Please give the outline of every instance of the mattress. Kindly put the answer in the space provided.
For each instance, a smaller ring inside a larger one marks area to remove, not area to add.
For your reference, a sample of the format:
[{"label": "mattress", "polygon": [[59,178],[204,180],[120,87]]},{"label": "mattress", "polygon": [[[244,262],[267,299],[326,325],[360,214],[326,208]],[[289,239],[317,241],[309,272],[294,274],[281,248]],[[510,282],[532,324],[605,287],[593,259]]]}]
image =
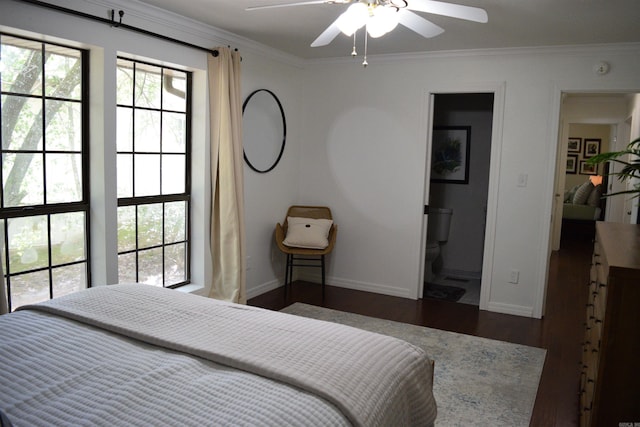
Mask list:
[{"label": "mattress", "polygon": [[422,351],[400,340],[340,325],[218,301],[145,285],[115,285],[91,289],[40,304],[0,317],[0,363],[4,370],[0,393],[0,406],[14,425],[323,425],[428,425],[434,422],[436,410],[432,394],[431,361]]}]

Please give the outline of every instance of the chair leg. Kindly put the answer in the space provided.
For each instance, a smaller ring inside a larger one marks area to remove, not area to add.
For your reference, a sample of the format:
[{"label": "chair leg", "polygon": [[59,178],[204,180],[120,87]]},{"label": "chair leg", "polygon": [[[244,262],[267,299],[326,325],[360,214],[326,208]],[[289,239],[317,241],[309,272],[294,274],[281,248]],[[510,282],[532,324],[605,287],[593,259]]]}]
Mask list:
[{"label": "chair leg", "polygon": [[285,271],[284,290],[285,294],[285,298],[286,298],[288,290],[289,274],[289,267],[291,254],[287,254],[286,260]]},{"label": "chair leg", "polygon": [[321,259],[322,277],[322,295],[324,299],[325,291],[325,255],[321,255]]},{"label": "chair leg", "polygon": [[294,256],[293,254],[289,254],[289,258],[288,267],[289,270],[288,275],[288,285],[291,290],[292,290],[293,272]]}]

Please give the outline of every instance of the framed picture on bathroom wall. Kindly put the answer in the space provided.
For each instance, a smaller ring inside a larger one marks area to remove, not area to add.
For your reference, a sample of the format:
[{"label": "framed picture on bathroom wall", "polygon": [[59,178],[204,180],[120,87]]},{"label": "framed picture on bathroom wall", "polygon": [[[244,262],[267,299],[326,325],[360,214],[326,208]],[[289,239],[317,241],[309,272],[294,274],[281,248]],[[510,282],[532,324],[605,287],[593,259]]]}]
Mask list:
[{"label": "framed picture on bathroom wall", "polygon": [[468,184],[469,179],[470,143],[471,126],[440,126],[433,128],[431,166],[431,182],[437,182],[457,184]]}]

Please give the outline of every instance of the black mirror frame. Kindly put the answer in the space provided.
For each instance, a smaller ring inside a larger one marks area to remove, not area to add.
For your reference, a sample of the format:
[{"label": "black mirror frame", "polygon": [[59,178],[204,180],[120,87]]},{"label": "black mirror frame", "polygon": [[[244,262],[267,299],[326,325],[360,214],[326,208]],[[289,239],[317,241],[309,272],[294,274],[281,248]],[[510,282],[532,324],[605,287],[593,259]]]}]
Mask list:
[{"label": "black mirror frame", "polygon": [[253,165],[249,160],[243,146],[243,156],[245,161],[249,167],[253,170],[258,173],[266,173],[274,169],[279,162],[283,154],[285,146],[287,129],[286,122],[285,114],[281,103],[277,96],[271,91],[267,89],[257,89],[250,94],[246,99],[243,104],[242,109],[243,117],[247,105],[251,98],[256,94],[260,92],[266,92],[270,94],[274,99],[279,107],[282,119],[283,131],[283,137],[281,146],[280,151],[276,160],[269,168],[264,170],[260,170]]}]

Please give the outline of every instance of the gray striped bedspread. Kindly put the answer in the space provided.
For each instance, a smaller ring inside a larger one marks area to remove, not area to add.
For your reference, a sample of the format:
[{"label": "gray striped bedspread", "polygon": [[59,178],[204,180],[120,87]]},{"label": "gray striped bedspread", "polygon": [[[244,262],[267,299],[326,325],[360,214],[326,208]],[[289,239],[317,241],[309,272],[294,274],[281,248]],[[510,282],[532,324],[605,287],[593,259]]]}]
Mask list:
[{"label": "gray striped bedspread", "polygon": [[0,316],[0,362],[3,372],[0,388],[0,407],[15,425],[345,425],[373,426],[432,425],[437,414],[432,392],[432,364],[423,351],[401,340],[341,325],[206,298],[151,286],[133,284],[98,287],[27,307],[8,315]]}]

